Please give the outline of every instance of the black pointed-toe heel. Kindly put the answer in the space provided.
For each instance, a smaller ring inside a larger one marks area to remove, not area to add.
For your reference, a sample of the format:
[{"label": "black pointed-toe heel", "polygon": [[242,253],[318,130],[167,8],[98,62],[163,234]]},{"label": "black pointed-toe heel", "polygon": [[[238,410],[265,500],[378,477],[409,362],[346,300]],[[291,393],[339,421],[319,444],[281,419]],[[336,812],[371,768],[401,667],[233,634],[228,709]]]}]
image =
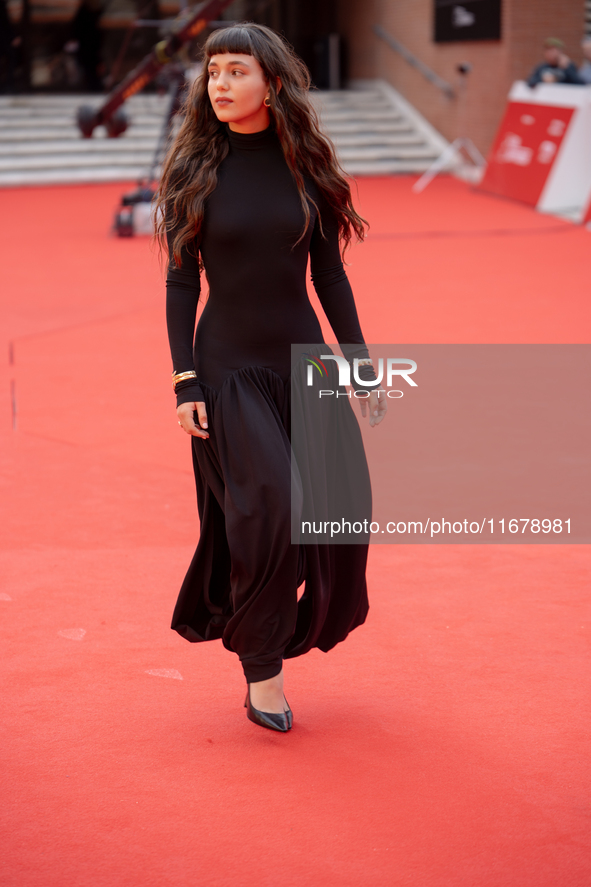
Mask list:
[{"label": "black pointed-toe heel", "polygon": [[254,708],[250,700],[250,687],[246,694],[245,706],[247,709],[247,718],[258,725],[281,732],[287,732],[290,728],[286,712],[280,713],[263,712]]},{"label": "black pointed-toe heel", "polygon": [[[287,705],[287,709],[285,711],[288,729],[291,729],[293,725],[293,716],[292,711],[284,695],[285,704]],[[244,704],[244,707],[248,707],[249,690],[247,693]]]}]

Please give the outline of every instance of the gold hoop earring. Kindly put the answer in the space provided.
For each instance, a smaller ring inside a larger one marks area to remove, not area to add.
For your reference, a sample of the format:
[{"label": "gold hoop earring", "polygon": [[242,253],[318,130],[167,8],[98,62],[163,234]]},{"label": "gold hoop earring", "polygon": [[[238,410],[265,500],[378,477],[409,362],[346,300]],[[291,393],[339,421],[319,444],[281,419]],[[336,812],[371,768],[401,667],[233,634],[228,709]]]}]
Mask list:
[{"label": "gold hoop earring", "polygon": [[270,96],[266,96],[263,102],[264,106],[268,108],[271,106]]}]

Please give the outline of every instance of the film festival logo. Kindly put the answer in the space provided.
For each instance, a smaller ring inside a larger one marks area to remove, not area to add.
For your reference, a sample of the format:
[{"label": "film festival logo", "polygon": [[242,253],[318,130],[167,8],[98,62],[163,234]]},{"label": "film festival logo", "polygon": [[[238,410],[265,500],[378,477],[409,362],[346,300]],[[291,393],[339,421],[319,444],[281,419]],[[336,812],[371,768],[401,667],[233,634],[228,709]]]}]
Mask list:
[{"label": "film festival logo", "polygon": [[[315,369],[320,376],[320,381],[328,380],[329,374],[325,361],[335,361],[338,368],[338,386],[346,388],[351,386],[351,367],[348,361],[343,356],[331,354],[312,357],[308,355],[304,355],[308,364],[307,371],[307,387],[313,387],[316,376]],[[382,383],[384,379],[384,358],[379,358],[378,363],[377,378],[371,381],[359,379],[359,358],[354,358],[353,363],[353,380],[361,387],[353,391],[342,391],[331,389],[319,389],[318,394],[319,398],[335,396],[352,396],[358,399],[370,397],[370,389],[383,389]],[[417,369],[417,364],[414,360],[406,358],[386,358],[386,395],[390,398],[400,398],[404,396],[404,391],[392,388],[394,377],[399,377],[412,387],[418,387],[416,382],[410,377]]]}]

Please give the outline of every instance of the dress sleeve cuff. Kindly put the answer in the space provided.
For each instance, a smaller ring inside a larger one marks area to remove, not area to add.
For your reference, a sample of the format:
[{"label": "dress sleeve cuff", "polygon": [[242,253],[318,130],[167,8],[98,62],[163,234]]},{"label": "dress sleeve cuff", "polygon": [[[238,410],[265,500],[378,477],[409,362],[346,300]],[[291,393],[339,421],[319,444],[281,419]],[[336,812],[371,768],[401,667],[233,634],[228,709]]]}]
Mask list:
[{"label": "dress sleeve cuff", "polygon": [[[356,358],[362,360],[370,357],[367,346],[363,342],[356,344],[340,344],[343,354],[351,366],[351,385],[355,391],[362,390],[376,390],[377,386],[372,386],[368,388],[356,381],[353,374],[353,360]],[[358,367],[358,375],[361,380],[365,382],[372,382],[377,379],[373,364],[366,364]]]},{"label": "dress sleeve cuff", "polygon": [[197,380],[193,379],[190,379],[183,382],[179,382],[175,389],[177,407],[184,403],[197,402],[203,402],[205,399],[201,388]]}]

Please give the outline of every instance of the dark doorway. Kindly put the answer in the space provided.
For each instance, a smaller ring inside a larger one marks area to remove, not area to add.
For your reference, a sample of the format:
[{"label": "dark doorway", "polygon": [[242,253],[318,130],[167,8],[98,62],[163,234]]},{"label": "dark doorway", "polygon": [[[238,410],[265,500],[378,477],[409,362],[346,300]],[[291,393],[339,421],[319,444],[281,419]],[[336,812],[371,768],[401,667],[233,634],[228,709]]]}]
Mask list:
[{"label": "dark doorway", "polygon": [[244,0],[231,5],[226,17],[231,20],[243,19],[255,21],[273,28],[282,34],[291,44],[309,68],[314,84],[320,88],[328,88],[330,76],[329,71],[329,35],[337,32],[337,0],[271,0],[260,2],[256,0]]}]

